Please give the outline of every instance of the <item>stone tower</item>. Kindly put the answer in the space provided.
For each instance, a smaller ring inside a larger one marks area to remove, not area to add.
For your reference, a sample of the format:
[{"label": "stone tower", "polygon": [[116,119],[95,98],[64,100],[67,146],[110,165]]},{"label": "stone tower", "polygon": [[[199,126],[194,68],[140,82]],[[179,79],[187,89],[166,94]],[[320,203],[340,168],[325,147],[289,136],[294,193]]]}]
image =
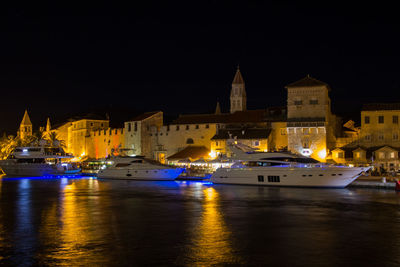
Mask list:
[{"label": "stone tower", "polygon": [[237,111],[245,111],[246,109],[247,100],[246,97],[245,84],[239,68],[239,65],[232,83],[232,88],[230,96],[230,113],[233,113]]},{"label": "stone tower", "polygon": [[18,132],[21,139],[25,139],[27,137],[32,135],[32,124],[27,111],[26,109],[22,120],[20,124],[19,131],[20,132]]},{"label": "stone tower", "polygon": [[286,86],[287,92],[287,108],[288,112],[287,117],[288,148],[290,151],[300,153],[306,156],[310,156],[321,161],[325,161],[326,156],[333,143],[335,132],[336,116],[331,113],[331,102],[328,94],[330,90],[329,85],[307,75],[302,79]]}]

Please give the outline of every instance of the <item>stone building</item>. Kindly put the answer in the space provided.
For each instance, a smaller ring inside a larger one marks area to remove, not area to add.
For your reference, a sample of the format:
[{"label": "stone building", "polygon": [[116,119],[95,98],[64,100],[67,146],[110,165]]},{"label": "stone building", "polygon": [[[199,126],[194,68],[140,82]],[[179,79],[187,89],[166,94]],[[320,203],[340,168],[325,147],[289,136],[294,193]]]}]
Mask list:
[{"label": "stone building", "polygon": [[400,147],[399,133],[400,133],[399,119],[400,113],[400,103],[380,103],[378,104],[364,104],[361,113],[361,126],[357,131],[357,137],[345,144],[337,142],[336,154],[332,154],[332,158],[335,162],[348,164],[361,165],[371,164],[379,170],[396,171],[400,169],[399,155]]},{"label": "stone building", "polygon": [[124,148],[130,150],[132,154],[139,155],[143,155],[149,158],[154,158],[153,152],[155,144],[152,139],[153,132],[160,130],[163,124],[163,112],[159,111],[155,111],[153,112],[148,112],[140,115],[124,123],[125,139],[125,144]]},{"label": "stone building", "polygon": [[339,121],[337,117],[331,113],[331,101],[329,97],[330,88],[328,84],[322,82],[307,75],[305,78],[290,84],[286,86],[287,92],[287,123],[288,149],[293,152],[312,157],[319,160],[324,161],[330,149],[335,148],[335,138],[338,132]]},{"label": "stone building", "polygon": [[234,113],[237,111],[245,111],[247,108],[247,99],[246,95],[245,84],[242,75],[238,66],[236,73],[233,80],[232,85],[230,96],[230,113]]},{"label": "stone building", "polygon": [[26,109],[22,120],[19,127],[18,134],[18,135],[22,140],[28,138],[26,137],[32,136],[32,124],[27,111]]}]

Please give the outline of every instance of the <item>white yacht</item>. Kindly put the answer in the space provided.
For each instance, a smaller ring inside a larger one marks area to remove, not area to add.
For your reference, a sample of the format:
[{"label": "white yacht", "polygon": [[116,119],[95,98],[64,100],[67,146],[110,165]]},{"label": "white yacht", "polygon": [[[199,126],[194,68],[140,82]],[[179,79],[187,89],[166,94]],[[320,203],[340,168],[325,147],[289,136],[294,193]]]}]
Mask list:
[{"label": "white yacht", "polygon": [[235,145],[231,145],[231,149],[235,154],[235,162],[230,168],[220,168],[215,171],[211,177],[210,181],[217,184],[232,184],[255,185],[278,186],[313,187],[344,188],[361,175],[370,169],[370,167],[352,167],[332,165],[319,162],[311,158],[306,157],[289,153],[279,152],[244,152]]},{"label": "white yacht", "polygon": [[100,178],[116,179],[137,180],[175,180],[184,170],[184,168],[177,168],[162,164],[156,161],[144,158],[143,156],[136,156],[132,157],[126,156],[121,156],[113,158],[108,160],[112,162],[110,166],[103,169],[98,172],[97,177]]},{"label": "white yacht", "polygon": [[58,175],[66,175],[79,173],[80,169],[75,164],[68,162],[62,162],[74,157],[70,154],[65,153],[63,149],[59,147],[47,147],[41,146],[39,147],[17,147],[8,158],[4,160],[0,160],[0,167],[7,176],[35,176]]}]

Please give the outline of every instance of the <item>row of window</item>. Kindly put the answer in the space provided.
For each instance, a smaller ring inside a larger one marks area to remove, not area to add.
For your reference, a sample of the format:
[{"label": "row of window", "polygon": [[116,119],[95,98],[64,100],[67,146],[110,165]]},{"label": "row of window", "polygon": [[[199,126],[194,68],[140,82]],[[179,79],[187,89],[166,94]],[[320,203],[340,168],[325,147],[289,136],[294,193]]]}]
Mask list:
[{"label": "row of window", "polygon": [[[114,133],[116,136],[118,133],[118,129],[113,129],[115,130],[109,129],[108,131],[108,135],[111,135]],[[98,132],[98,136],[101,136],[102,134],[101,135],[102,131],[103,131],[103,136],[104,135],[107,135],[107,130],[103,130],[101,131],[100,129]],[[96,132],[93,132],[93,136],[96,136]],[[121,129],[121,134],[123,134],[123,129]]]},{"label": "row of window", "polygon": [[325,128],[319,127],[321,128],[316,128],[312,127],[314,128],[291,128],[285,129],[287,128],[281,128],[281,135],[285,135],[288,133],[292,134],[296,133],[311,134],[316,134],[325,133]]},{"label": "row of window", "polygon": [[[309,102],[310,105],[316,105],[318,104],[318,100],[316,99],[310,99]],[[302,105],[303,103],[303,101],[301,100],[294,100],[294,105]]]},{"label": "row of window", "polygon": [[[393,124],[397,124],[399,123],[399,119],[398,115],[393,115],[392,118],[392,122]],[[385,117],[383,115],[379,115],[381,116],[378,116],[378,120],[377,120],[379,124],[381,124],[385,123]],[[369,116],[365,116],[364,119],[364,123],[366,124],[370,124],[371,120],[371,117]]]},{"label": "row of window", "polygon": [[[396,133],[393,133],[392,138],[393,141],[398,141],[399,139],[399,135],[396,131]],[[365,141],[372,141],[373,137],[373,135],[371,134],[367,135],[364,136]],[[385,139],[385,138],[384,134],[381,134],[377,135],[377,140],[380,141],[384,141]]]},{"label": "row of window", "polygon": [[[181,127],[180,126],[182,125],[176,125],[176,128],[175,126],[176,131],[179,131]],[[189,130],[190,129],[190,125],[186,125],[185,128],[187,130]],[[199,129],[201,127],[198,125],[199,124],[195,125],[195,129]],[[167,131],[170,131],[170,127],[171,126],[167,125]],[[205,127],[207,129],[209,128],[209,124],[206,124]]]},{"label": "row of window", "polygon": [[[268,176],[267,179],[268,177],[268,182],[275,182],[279,183],[280,181],[280,176]],[[262,175],[258,175],[258,182],[264,182],[264,176]]]},{"label": "row of window", "polygon": [[[396,158],[396,154],[399,152],[389,152],[387,153],[383,152],[377,152],[376,156],[377,156],[378,159],[392,159]],[[362,155],[361,152],[354,152],[353,154],[355,159],[360,159]],[[338,151],[337,158],[344,159],[344,152],[339,152]]]}]

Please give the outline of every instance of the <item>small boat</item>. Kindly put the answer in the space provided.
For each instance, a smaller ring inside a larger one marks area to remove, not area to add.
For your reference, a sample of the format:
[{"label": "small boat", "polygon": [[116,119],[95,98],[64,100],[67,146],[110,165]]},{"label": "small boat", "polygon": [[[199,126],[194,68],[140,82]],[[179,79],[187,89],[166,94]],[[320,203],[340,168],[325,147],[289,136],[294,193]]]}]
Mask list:
[{"label": "small boat", "polygon": [[175,180],[186,168],[176,168],[171,166],[165,165],[153,160],[148,159],[142,156],[136,156],[132,157],[128,156],[118,156],[107,160],[113,162],[110,166],[103,169],[98,172],[97,175],[98,178],[109,179],[141,180],[160,180],[164,181],[171,180]]},{"label": "small boat", "polygon": [[47,147],[42,146],[38,147],[16,147],[9,157],[4,160],[0,160],[0,167],[7,176],[37,176],[60,175],[71,175],[79,173],[81,171],[75,163],[68,162],[69,159],[73,158],[72,154],[65,153],[61,147]]}]

